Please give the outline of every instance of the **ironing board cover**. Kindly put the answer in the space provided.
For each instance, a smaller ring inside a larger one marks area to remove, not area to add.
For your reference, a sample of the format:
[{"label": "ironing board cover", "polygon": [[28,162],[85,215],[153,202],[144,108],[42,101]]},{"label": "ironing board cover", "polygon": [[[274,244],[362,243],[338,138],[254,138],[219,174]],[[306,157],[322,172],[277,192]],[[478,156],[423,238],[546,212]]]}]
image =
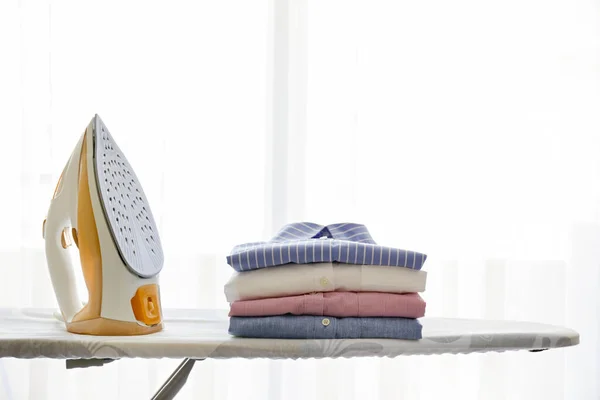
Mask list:
[{"label": "ironing board cover", "polygon": [[479,320],[473,319],[422,318],[423,330],[423,339],[418,341],[383,339],[292,340],[274,339],[256,339],[234,338],[227,333],[228,323],[227,310],[188,310],[182,309],[164,310],[165,320],[165,331],[146,336],[114,337],[86,336],[67,333],[63,324],[54,317],[52,309],[0,309],[0,357],[78,359],[106,358],[110,359],[129,358],[280,358],[296,359],[301,358],[373,357],[409,355],[424,355],[450,353],[468,353],[494,351],[547,349],[572,346],[579,343],[579,334],[571,329],[543,324],[527,322]]}]

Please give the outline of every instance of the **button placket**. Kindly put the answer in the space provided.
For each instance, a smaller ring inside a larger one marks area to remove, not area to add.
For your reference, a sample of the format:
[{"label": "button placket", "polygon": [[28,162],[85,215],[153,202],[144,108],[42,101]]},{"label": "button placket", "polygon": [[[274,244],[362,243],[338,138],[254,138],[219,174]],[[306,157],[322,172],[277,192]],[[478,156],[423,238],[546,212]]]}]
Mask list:
[{"label": "button placket", "polygon": [[303,295],[303,308],[305,314],[314,315],[323,315],[323,297],[321,292],[311,292]]},{"label": "button placket", "polygon": [[324,301],[324,293],[334,291],[335,289],[335,282],[334,275],[335,277],[334,267],[332,263],[327,263],[321,271],[313,277],[313,285],[316,287],[322,298],[321,300]]},{"label": "button placket", "polygon": [[324,293],[321,293],[319,299],[320,303],[319,304],[320,311],[320,315],[325,315],[325,305],[326,299]]}]

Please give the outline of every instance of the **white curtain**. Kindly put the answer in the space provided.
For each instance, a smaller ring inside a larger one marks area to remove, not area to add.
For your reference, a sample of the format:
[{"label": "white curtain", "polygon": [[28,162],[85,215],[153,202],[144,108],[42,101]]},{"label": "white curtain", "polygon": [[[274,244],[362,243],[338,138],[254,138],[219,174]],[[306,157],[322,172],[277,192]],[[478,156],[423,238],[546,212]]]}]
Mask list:
[{"label": "white curtain", "polygon": [[[77,139],[95,112],[102,116],[137,172],[157,218],[167,258],[160,282],[166,308],[227,308],[222,289],[231,272],[223,258],[234,244],[268,238],[281,224],[302,219],[323,224],[345,221],[364,222],[380,243],[427,252],[428,287],[425,296],[428,316],[531,320],[568,326],[581,332],[581,346],[548,352],[373,359],[282,361],[254,360],[205,361],[198,364],[178,398],[237,399],[597,399],[600,395],[600,118],[600,2],[579,0],[409,1],[129,1],[7,0],[0,2],[0,172],[2,180],[0,246],[0,307],[56,307],[45,263],[41,227],[58,176]],[[122,360],[100,368],[66,371],[62,361],[1,359],[0,364],[0,399],[147,399],[178,364],[176,360]]]}]

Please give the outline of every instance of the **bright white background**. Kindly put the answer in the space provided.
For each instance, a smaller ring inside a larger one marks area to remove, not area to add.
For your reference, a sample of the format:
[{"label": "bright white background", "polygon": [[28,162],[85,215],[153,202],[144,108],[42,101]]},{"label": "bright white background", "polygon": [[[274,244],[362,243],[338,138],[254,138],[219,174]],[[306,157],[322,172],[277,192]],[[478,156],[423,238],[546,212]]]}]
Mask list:
[{"label": "bright white background", "polygon": [[[600,392],[600,117],[600,2],[579,0],[331,1],[123,1],[5,0],[0,3],[0,219],[0,307],[56,307],[44,259],[41,227],[57,178],[76,141],[95,112],[100,114],[135,168],[157,217],[167,261],[161,277],[164,307],[226,308],[222,288],[231,271],[223,258],[233,245],[267,238],[283,223],[302,220],[325,224],[344,221],[365,222],[378,242],[428,253],[428,316],[521,319],[569,326],[581,332],[581,346],[552,352],[322,361],[206,361],[198,364],[178,399],[565,399],[598,399]],[[123,360],[100,368],[66,371],[61,361],[0,359],[0,399],[147,399],[179,362],[172,360]]]}]

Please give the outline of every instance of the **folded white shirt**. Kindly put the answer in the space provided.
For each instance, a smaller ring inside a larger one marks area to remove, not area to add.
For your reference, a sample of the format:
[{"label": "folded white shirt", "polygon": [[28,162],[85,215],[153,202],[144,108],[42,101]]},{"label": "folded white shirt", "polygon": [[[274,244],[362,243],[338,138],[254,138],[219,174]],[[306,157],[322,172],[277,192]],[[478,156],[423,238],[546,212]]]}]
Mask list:
[{"label": "folded white shirt", "polygon": [[426,285],[426,271],[398,267],[333,263],[314,263],[310,264],[290,265],[259,269],[234,274],[225,286],[225,294],[228,302],[253,299],[288,296],[316,292],[347,291],[359,292],[363,291],[376,292],[403,293],[424,292]]}]

